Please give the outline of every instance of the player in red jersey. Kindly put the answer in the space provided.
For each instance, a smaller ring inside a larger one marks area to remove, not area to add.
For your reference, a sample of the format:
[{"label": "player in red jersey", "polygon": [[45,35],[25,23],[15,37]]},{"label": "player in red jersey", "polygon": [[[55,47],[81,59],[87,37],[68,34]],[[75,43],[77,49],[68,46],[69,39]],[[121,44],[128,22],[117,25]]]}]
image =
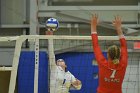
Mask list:
[{"label": "player in red jersey", "polygon": [[108,59],[107,59],[104,57],[98,44],[98,39],[97,32],[96,28],[98,23],[98,16],[96,14],[92,17],[91,24],[91,32],[93,47],[95,55],[95,57],[98,63],[99,69],[99,87],[98,85],[97,93],[122,93],[122,85],[126,70],[127,65],[128,63],[128,59],[127,46],[126,41],[121,28],[121,18],[118,16],[116,16],[114,22],[113,20],[113,25],[115,26],[117,34],[118,34],[121,45],[120,48],[118,46],[114,45],[109,47],[107,53],[107,55]]}]

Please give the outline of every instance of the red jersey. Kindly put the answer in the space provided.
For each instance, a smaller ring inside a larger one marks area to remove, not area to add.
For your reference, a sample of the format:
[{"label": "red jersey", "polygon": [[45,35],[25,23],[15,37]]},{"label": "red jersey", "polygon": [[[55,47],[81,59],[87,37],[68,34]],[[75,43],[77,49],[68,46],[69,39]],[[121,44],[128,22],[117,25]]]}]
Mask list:
[{"label": "red jersey", "polygon": [[119,64],[115,65],[116,64],[111,65],[110,63],[112,63],[107,61],[105,57],[104,57],[98,44],[98,38],[96,33],[92,34],[92,39],[93,47],[95,55],[95,57],[98,63],[99,69],[99,85],[97,91],[97,93],[122,93],[122,85],[126,70],[127,64],[128,59],[127,46],[125,38],[120,38],[121,48],[120,46],[121,50],[121,54],[120,57]]}]

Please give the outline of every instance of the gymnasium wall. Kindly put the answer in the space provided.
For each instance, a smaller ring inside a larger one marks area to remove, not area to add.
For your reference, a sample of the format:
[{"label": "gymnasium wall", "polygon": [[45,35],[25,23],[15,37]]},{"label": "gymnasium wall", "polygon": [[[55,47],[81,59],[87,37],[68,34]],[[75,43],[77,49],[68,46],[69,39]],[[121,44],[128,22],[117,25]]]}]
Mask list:
[{"label": "gymnasium wall", "polygon": [[1,23],[4,24],[22,24],[24,20],[24,18],[26,18],[25,14],[26,16],[26,9],[25,11],[26,7],[26,3],[23,3],[27,0],[1,0],[1,6],[2,4],[1,11]]}]

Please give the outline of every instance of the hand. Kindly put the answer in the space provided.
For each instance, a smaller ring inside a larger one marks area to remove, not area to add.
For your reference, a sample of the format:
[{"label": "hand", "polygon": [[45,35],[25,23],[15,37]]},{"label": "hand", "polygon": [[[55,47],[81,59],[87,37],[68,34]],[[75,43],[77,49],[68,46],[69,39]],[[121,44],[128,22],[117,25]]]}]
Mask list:
[{"label": "hand", "polygon": [[46,31],[45,34],[48,35],[53,35],[53,32],[51,31]]},{"label": "hand", "polygon": [[115,16],[115,18],[113,22],[113,24],[117,30],[120,29],[121,29],[121,17],[119,16]]},{"label": "hand", "polygon": [[99,15],[95,14],[92,16],[91,23],[91,32],[96,32],[96,28],[98,23],[98,16]]},{"label": "hand", "polygon": [[122,21],[121,23],[121,17],[119,16],[115,16],[115,18],[113,22],[113,24],[117,31],[118,35],[122,35],[123,33],[122,32],[121,25]]},{"label": "hand", "polygon": [[75,80],[77,81],[72,82],[72,85],[76,86],[81,85],[81,81],[77,79]]}]

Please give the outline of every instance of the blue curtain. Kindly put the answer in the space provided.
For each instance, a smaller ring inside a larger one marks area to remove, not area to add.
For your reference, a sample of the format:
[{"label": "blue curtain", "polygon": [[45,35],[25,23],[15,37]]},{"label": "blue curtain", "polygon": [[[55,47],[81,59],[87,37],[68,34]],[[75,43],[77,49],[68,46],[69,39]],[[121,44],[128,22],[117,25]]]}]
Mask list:
[{"label": "blue curtain", "polygon": [[[20,56],[20,58],[18,70],[18,93],[34,93],[34,69],[35,53],[33,52],[22,52]],[[46,52],[40,52],[39,55],[40,55],[39,64],[39,88],[38,93],[48,93],[48,63],[47,56]]]}]

